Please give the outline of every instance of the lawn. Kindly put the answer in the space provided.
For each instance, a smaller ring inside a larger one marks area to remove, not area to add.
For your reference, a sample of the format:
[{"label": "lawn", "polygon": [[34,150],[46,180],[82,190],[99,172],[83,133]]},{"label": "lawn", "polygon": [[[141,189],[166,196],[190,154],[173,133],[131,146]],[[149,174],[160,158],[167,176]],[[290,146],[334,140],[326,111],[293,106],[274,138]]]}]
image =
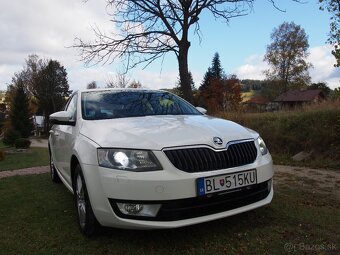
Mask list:
[{"label": "lawn", "polygon": [[[6,153],[5,158],[4,160],[0,161],[0,171],[8,170],[12,170],[32,167],[37,166],[45,166],[49,164],[49,156],[48,149],[46,148],[31,148],[26,151],[26,152],[11,154]],[[0,149],[2,145],[3,146],[4,145],[0,144]],[[10,148],[6,148],[5,150],[9,149]]]},{"label": "lawn", "polygon": [[0,140],[0,150],[2,148],[6,148],[7,146],[3,144],[3,142],[4,141]]},{"label": "lawn", "polygon": [[[308,105],[303,108],[291,109],[283,111],[259,113],[235,112],[220,112],[217,116],[234,121],[259,132],[259,133],[265,141],[270,151],[274,157],[274,164],[282,164],[314,167],[323,168],[340,169],[340,108],[340,100],[336,101],[327,101],[322,104]],[[290,158],[301,151],[310,152],[311,156],[302,162],[295,162]]]},{"label": "lawn", "polygon": [[340,254],[340,205],[335,197],[314,193],[307,182],[303,185],[296,185],[293,178],[286,184],[276,184],[275,196],[273,203],[269,206],[239,215],[212,222],[184,228],[171,230],[145,231],[106,229],[98,237],[91,239],[84,238],[79,232],[75,223],[75,212],[73,207],[72,196],[63,185],[52,184],[47,174],[33,176],[21,176],[2,179],[0,185],[0,254],[8,255],[15,254],[133,254],[141,255],[146,254],[237,254],[289,254],[318,254]]}]

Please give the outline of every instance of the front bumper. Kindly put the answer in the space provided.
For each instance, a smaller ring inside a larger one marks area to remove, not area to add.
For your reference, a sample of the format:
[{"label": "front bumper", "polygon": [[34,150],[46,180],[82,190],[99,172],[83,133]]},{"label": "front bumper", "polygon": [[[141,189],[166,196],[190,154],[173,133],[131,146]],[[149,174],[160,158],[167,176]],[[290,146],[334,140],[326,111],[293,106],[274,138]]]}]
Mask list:
[{"label": "front bumper", "polygon": [[[112,208],[117,216],[121,218],[152,221],[174,221],[199,217],[218,213],[242,207],[265,199],[269,194],[271,190],[271,180],[265,182],[232,191],[211,195],[176,200],[156,201],[137,201],[125,200],[109,199]],[[129,204],[133,203],[138,204],[161,204],[162,206],[155,217],[145,217],[123,214],[118,208],[117,203],[122,203]]]},{"label": "front bumper", "polygon": [[[92,207],[98,221],[104,226],[140,229],[174,228],[181,227],[217,219],[237,214],[263,206],[271,202],[273,195],[272,183],[268,186],[268,181],[272,179],[273,175],[272,160],[269,153],[265,156],[259,157],[254,163],[245,166],[215,171],[195,173],[187,173],[174,168],[168,160],[161,161],[164,170],[160,171],[138,173],[109,169],[91,165],[83,165],[83,170]],[[196,178],[239,172],[249,169],[257,169],[257,180],[258,184],[235,192],[205,197],[198,197],[196,189]],[[116,206],[116,202],[157,203],[162,204],[161,208],[156,217],[136,217],[123,215]],[[155,155],[160,159],[162,155]]]}]

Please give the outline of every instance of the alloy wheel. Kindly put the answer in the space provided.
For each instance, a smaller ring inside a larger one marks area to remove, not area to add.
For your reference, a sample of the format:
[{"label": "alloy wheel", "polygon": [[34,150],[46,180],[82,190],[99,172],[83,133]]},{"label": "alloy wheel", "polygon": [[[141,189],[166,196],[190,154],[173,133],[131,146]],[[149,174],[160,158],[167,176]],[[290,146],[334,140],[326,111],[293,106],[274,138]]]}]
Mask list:
[{"label": "alloy wheel", "polygon": [[77,176],[76,187],[76,201],[79,219],[79,223],[82,229],[83,227],[84,229],[86,222],[86,205],[85,196],[82,179],[80,175]]}]

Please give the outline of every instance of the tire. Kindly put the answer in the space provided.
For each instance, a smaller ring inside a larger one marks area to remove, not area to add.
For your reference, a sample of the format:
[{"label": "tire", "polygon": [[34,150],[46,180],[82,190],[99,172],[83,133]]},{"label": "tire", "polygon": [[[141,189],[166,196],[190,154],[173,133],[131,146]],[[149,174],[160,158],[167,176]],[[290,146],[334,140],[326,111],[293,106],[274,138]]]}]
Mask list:
[{"label": "tire", "polygon": [[54,162],[51,151],[49,148],[50,167],[50,174],[52,182],[56,183],[60,183],[61,181],[58,173],[55,167]]},{"label": "tire", "polygon": [[74,196],[74,200],[77,217],[78,226],[83,235],[90,237],[96,235],[100,229],[100,225],[95,216],[92,209],[87,190],[85,180],[81,168],[78,164],[75,170],[73,182]]}]

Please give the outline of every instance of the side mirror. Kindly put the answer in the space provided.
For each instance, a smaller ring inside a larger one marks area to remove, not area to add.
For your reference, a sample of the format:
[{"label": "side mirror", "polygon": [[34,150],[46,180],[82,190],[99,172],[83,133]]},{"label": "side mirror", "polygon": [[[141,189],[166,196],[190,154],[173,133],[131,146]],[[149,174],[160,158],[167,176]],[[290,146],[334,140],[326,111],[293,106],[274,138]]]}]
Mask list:
[{"label": "side mirror", "polygon": [[73,120],[72,119],[73,116],[68,112],[66,111],[58,111],[60,112],[56,112],[50,115],[49,119],[52,124],[65,125],[69,125],[73,126],[75,125],[75,121]]},{"label": "side mirror", "polygon": [[197,110],[203,114],[206,114],[207,110],[201,107],[196,107]]}]

